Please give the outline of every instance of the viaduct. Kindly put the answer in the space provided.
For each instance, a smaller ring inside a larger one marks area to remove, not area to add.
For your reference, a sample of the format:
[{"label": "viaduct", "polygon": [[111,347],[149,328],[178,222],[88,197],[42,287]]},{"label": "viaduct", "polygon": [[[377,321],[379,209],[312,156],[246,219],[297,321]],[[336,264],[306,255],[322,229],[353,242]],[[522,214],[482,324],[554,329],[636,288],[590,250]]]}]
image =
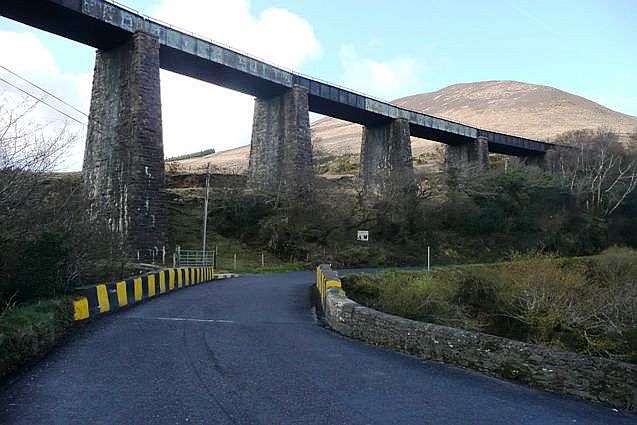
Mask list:
[{"label": "viaduct", "polygon": [[113,231],[121,233],[132,253],[142,260],[154,259],[165,247],[167,220],[163,197],[164,167],[159,72],[161,68],[256,97],[247,184],[250,188],[284,193],[290,199],[307,199],[312,190],[312,153],[309,120],[309,111],[364,125],[361,148],[361,175],[366,192],[376,194],[396,190],[409,183],[413,174],[410,135],[447,144],[447,161],[459,167],[471,161],[481,168],[487,168],[489,152],[526,157],[529,161],[540,162],[555,145],[485,130],[397,107],[388,103],[280,68],[157,21],[119,5],[102,0],[3,0],[0,4],[0,15],[93,47],[97,50],[83,172],[93,214],[105,218]]}]

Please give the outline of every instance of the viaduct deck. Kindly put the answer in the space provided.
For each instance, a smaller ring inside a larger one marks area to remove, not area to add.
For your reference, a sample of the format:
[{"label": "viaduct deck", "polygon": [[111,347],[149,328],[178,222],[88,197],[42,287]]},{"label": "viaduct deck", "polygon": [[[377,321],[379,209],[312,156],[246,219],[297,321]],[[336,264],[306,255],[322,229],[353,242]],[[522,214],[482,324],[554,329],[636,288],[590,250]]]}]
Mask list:
[{"label": "viaduct deck", "polygon": [[553,148],[552,144],[485,130],[398,107],[387,102],[305,76],[267,63],[232,49],[170,26],[119,5],[102,0],[18,0],[0,2],[0,15],[99,49],[110,49],[123,43],[136,31],[143,31],[158,36],[160,41],[160,66],[164,69],[257,97],[264,98],[279,95],[294,85],[305,86],[309,92],[309,109],[314,112],[371,127],[384,124],[396,118],[408,119],[411,135],[452,145],[470,142],[481,136],[487,138],[490,152],[519,156],[541,155]]}]

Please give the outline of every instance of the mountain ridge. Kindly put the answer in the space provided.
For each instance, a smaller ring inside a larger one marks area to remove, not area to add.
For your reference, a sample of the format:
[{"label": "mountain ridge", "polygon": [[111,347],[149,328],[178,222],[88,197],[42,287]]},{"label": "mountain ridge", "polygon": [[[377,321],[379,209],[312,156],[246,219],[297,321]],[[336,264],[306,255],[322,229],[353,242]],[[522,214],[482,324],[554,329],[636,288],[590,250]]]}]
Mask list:
[{"label": "mountain ridge", "polygon": [[[621,134],[629,134],[637,130],[637,117],[619,112],[586,98],[549,86],[509,80],[491,80],[485,81],[453,84],[436,91],[401,97],[390,102],[394,105],[487,130],[506,133],[537,140],[551,141],[558,135],[567,131],[590,128],[606,127]],[[311,124],[312,138],[316,150],[333,155],[359,155],[362,130],[360,125],[325,116]],[[194,169],[203,167],[210,161],[217,169],[232,173],[243,173],[248,165],[249,145],[201,157],[180,161],[177,166]],[[414,156],[436,150],[442,144],[412,137],[412,149]]]}]

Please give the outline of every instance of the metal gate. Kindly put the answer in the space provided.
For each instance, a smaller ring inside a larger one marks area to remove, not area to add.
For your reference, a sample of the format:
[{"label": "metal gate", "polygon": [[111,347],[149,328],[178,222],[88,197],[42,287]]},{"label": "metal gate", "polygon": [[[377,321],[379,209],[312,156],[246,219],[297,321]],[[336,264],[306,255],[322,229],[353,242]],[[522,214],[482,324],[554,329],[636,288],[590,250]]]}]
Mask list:
[{"label": "metal gate", "polygon": [[214,250],[207,251],[197,250],[185,250],[178,247],[175,253],[175,260],[174,258],[175,267],[208,267],[215,266],[215,254]]}]

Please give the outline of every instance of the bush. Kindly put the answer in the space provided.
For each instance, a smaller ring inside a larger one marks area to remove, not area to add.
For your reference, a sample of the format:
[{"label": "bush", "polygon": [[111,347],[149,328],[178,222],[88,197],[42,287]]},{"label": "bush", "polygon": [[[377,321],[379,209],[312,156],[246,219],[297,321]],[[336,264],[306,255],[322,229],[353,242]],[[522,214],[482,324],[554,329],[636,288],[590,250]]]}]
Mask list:
[{"label": "bush", "polygon": [[488,312],[496,312],[502,303],[500,295],[500,288],[492,281],[475,274],[470,274],[461,278],[453,298],[453,302],[460,305],[465,305],[475,311]]},{"label": "bush", "polygon": [[33,193],[26,204],[12,210],[10,215],[0,211],[0,226],[3,230],[0,240],[0,309],[8,303],[26,303],[70,293],[76,286],[102,279],[107,280],[120,277],[124,261],[116,236],[101,223],[91,220],[86,212],[89,208],[83,197],[83,188],[79,175],[39,175],[39,191]]},{"label": "bush", "polygon": [[512,255],[513,261],[487,266],[457,266],[428,272],[387,272],[370,276],[364,275],[344,278],[344,287],[348,295],[364,304],[382,311],[411,319],[475,330],[555,348],[637,363],[637,251],[623,248],[612,248],[595,257],[562,259],[547,254]]},{"label": "bush", "polygon": [[30,300],[40,298],[50,298],[69,293],[74,287],[66,277],[66,272],[70,258],[70,250],[68,244],[61,235],[49,231],[38,236],[35,240],[25,241],[17,248],[21,254],[19,258],[19,264],[14,275],[5,280],[0,282],[0,293],[9,294],[17,294],[17,298],[21,300]]},{"label": "bush", "polygon": [[70,298],[57,298],[23,306],[0,317],[0,378],[5,376],[44,354],[53,347],[60,338],[69,330],[73,323],[73,308]]},{"label": "bush", "polygon": [[630,284],[637,284],[637,251],[628,248],[618,247],[611,247],[600,254],[585,261],[587,268],[587,280],[591,281],[600,286],[611,286],[620,282],[626,282]]},{"label": "bush", "polygon": [[385,312],[414,320],[419,320],[449,326],[456,326],[468,329],[478,329],[481,324],[469,317],[465,308],[450,301],[455,293],[455,287],[442,285],[435,281],[428,275],[409,272],[385,272],[374,275],[346,276],[343,280],[344,291],[353,298],[368,306]]}]

